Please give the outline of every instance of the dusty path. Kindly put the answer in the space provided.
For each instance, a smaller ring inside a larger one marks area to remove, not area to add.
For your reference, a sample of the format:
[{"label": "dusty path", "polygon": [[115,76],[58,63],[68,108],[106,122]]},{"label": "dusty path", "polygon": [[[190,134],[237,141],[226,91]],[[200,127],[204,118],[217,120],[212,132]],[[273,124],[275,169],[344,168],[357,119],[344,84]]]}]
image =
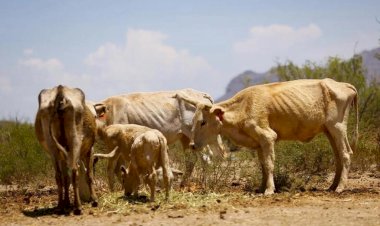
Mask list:
[{"label": "dusty path", "polygon": [[[141,208],[128,212],[116,211],[102,207],[92,208],[87,205],[84,208],[84,214],[80,216],[65,216],[53,214],[53,208],[56,196],[51,189],[35,193],[19,195],[15,192],[1,193],[0,206],[0,225],[133,225],[179,225],[183,226],[208,225],[380,225],[380,177],[367,174],[349,179],[348,190],[340,194],[322,191],[310,191],[299,193],[282,193],[267,197],[261,195],[237,193],[220,196],[216,199],[199,206],[193,206],[189,204],[171,203],[140,204]],[[201,196],[208,197],[212,195]]]}]

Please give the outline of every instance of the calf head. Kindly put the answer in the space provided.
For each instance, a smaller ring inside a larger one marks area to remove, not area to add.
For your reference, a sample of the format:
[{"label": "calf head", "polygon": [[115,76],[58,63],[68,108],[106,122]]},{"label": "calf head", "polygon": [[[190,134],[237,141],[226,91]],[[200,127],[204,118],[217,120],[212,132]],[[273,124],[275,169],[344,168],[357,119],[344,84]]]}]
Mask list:
[{"label": "calf head", "polygon": [[124,188],[124,192],[125,196],[129,196],[134,193],[137,194],[137,191],[140,184],[141,184],[139,175],[138,175],[137,171],[132,168],[131,165],[131,163],[127,169],[123,166],[121,166],[121,172],[122,184]]}]

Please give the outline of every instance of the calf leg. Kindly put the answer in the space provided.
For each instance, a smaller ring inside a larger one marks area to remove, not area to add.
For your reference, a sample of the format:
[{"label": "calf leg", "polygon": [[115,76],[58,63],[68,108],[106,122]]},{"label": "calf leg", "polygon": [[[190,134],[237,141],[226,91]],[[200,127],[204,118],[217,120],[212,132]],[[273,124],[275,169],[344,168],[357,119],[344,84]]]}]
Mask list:
[{"label": "calf leg", "polygon": [[165,189],[165,199],[168,200],[169,198],[169,194],[171,189],[173,177],[172,171],[171,171],[170,167],[162,166],[163,172],[163,181]]},{"label": "calf leg", "polygon": [[147,181],[150,188],[150,201],[153,202],[155,201],[155,186],[157,182],[157,178],[155,170],[153,168],[153,172],[148,176]]},{"label": "calf leg", "polygon": [[112,193],[114,190],[114,173],[117,161],[117,158],[110,158],[108,162],[107,169],[107,175],[109,188]]}]

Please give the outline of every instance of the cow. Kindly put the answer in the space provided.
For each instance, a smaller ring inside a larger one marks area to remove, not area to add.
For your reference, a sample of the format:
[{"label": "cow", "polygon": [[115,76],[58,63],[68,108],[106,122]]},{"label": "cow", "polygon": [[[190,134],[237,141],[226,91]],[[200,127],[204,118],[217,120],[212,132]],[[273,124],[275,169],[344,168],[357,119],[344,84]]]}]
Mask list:
[{"label": "cow", "polygon": [[[98,129],[99,136],[104,142],[109,150],[109,154],[94,154],[97,157],[109,158],[111,169],[107,169],[107,174],[113,174],[114,165],[118,159],[123,159],[125,163],[129,164],[127,169],[123,166],[117,170],[121,171],[122,184],[125,190],[125,195],[129,195],[132,193],[137,195],[139,185],[141,184],[140,179],[140,175],[144,177],[144,181],[148,184],[151,190],[151,201],[154,201],[155,185],[157,182],[157,176],[156,169],[162,170],[162,175],[164,187],[166,191],[166,198],[168,198],[173,176],[171,169],[169,166],[169,159],[167,151],[167,142],[162,133],[157,130],[143,126],[132,124],[114,124],[104,128],[100,127]],[[110,184],[114,184],[112,180]]]},{"label": "cow", "polygon": [[336,167],[334,180],[329,189],[338,192],[342,192],[346,182],[350,165],[350,158],[353,152],[347,137],[347,122],[351,105],[356,109],[356,126],[354,130],[354,139],[353,148],[355,147],[358,137],[358,98],[356,89],[352,84],[337,82],[329,78],[320,80],[307,79],[251,86],[239,92],[231,98],[216,104],[197,103],[189,98],[183,100],[198,105],[194,118],[190,146],[197,148],[204,146],[208,139],[213,139],[217,134],[221,134],[228,138],[236,144],[257,150],[262,170],[262,180],[260,191],[266,194],[273,194],[275,190],[273,175],[275,155],[274,150],[275,142],[281,140],[297,140],[305,142],[309,141],[319,133],[325,133],[333,149],[335,156]]},{"label": "cow", "polygon": [[[192,104],[182,100],[180,97],[185,97],[199,103],[212,104],[213,100],[208,94],[192,89],[181,89],[183,90],[154,92],[143,92],[120,95],[110,97],[94,105],[94,107],[97,113],[98,125],[127,124],[136,124],[159,130],[166,138],[169,145],[174,143],[180,141],[184,149],[189,149],[189,144],[192,125],[192,120],[196,107]],[[225,156],[225,149],[221,141],[217,139],[209,140],[214,152],[216,149],[218,156]],[[193,170],[195,162],[191,161],[186,161],[186,167],[181,186],[185,185]],[[110,177],[107,181],[114,181]],[[114,186],[109,184],[111,189]],[[191,154],[196,155],[192,151]],[[112,168],[110,165],[108,169]]]},{"label": "cow", "polygon": [[[81,215],[80,187],[79,182],[80,172],[86,172],[86,179],[87,185],[90,191],[90,200],[93,207],[97,207],[97,199],[93,185],[93,176],[92,163],[93,159],[92,152],[92,147],[95,141],[96,131],[96,124],[95,119],[85,103],[85,96],[82,90],[78,88],[71,88],[61,85],[48,89],[44,89],[40,92],[38,97],[39,107],[36,115],[35,124],[35,132],[38,140],[44,149],[51,157],[55,171],[55,177],[58,189],[58,204],[57,209],[61,211],[70,206],[69,189],[70,184],[73,184],[74,196],[74,214]],[[79,170],[79,165],[82,161],[86,169]]]}]

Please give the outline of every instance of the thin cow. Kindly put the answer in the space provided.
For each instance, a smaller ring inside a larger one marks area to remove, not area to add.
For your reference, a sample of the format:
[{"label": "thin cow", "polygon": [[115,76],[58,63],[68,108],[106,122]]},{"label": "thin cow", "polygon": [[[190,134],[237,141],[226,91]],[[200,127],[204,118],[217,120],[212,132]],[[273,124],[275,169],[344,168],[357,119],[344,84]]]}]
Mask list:
[{"label": "thin cow", "polygon": [[[85,103],[85,96],[82,90],[60,85],[51,89],[45,89],[40,92],[39,97],[39,106],[36,117],[35,124],[35,130],[37,138],[45,150],[51,157],[55,171],[55,177],[58,188],[58,211],[70,207],[69,190],[70,183],[73,185],[74,195],[74,214],[81,214],[80,186],[79,183],[80,171],[86,172],[86,181],[91,194],[90,200],[93,206],[97,206],[97,198],[93,187],[92,152],[92,147],[95,141],[96,129],[95,119]],[[84,162],[86,170],[79,170],[80,161]]]},{"label": "thin cow", "polygon": [[358,101],[357,92],[354,86],[347,83],[337,82],[331,79],[309,80],[299,80],[252,86],[241,91],[231,98],[222,102],[213,105],[209,104],[198,103],[186,98],[183,99],[197,105],[197,110],[194,117],[191,141],[191,147],[198,148],[204,146],[208,139],[213,139],[216,135],[221,134],[229,138],[236,144],[257,150],[263,176],[260,190],[266,194],[274,194],[275,188],[273,174],[275,156],[274,149],[275,142],[281,140],[297,140],[307,142],[320,133],[325,133],[334,151],[336,164],[335,177],[329,189],[338,192],[343,191],[347,180],[351,156],[353,152],[347,139],[347,123],[351,105],[356,109],[356,124],[354,132],[354,148],[358,137]]}]

